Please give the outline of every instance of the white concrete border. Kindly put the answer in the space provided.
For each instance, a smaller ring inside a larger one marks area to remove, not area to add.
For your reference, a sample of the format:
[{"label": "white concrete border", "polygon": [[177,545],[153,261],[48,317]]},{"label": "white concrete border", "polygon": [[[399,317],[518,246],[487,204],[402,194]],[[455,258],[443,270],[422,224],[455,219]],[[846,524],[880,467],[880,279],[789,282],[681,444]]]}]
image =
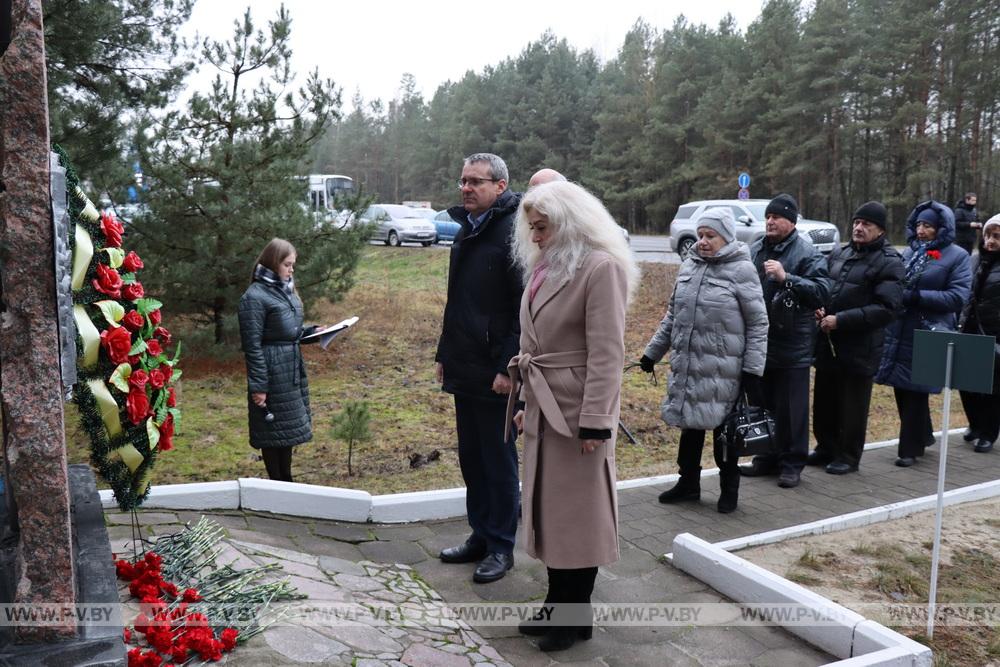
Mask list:
[{"label": "white concrete border", "polygon": [[[908,516],[916,513],[936,509],[937,494],[925,496],[858,511],[812,522],[737,538],[717,543],[714,545],[728,551],[733,551],[749,547],[773,543],[801,536],[823,534],[867,525]],[[1000,479],[969,486],[953,489],[944,493],[944,505],[948,506],[1000,496]]]},{"label": "white concrete border", "polygon": [[790,604],[807,606],[822,614],[822,625],[787,625],[785,629],[841,660],[830,664],[857,667],[864,665],[904,665],[916,667],[929,667],[932,663],[932,653],[929,648],[864,617],[805,588],[688,533],[683,533],[674,539],[673,562],[675,566],[697,578],[737,603]]},{"label": "white concrete border", "polygon": [[[248,509],[279,514],[360,522],[397,523],[460,517],[465,515],[465,487],[377,496],[361,491],[314,485],[278,482],[254,478],[229,481],[154,486],[142,507],[152,509],[218,509],[227,510]],[[672,484],[680,477],[676,474],[617,481],[618,491],[649,486]],[[104,509],[114,509],[117,505],[110,490],[101,490],[100,495]],[[897,439],[866,444],[865,450],[896,445]],[[718,468],[702,471],[702,478],[718,476]],[[965,429],[951,429],[950,434],[960,433]]]}]

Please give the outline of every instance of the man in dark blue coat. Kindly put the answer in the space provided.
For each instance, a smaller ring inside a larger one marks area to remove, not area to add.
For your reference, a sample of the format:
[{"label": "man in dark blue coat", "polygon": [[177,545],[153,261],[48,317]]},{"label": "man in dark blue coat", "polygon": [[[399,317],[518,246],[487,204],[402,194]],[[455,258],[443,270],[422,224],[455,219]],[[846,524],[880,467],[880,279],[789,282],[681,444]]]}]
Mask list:
[{"label": "man in dark blue coat", "polygon": [[775,455],[755,457],[751,466],[740,467],[741,474],[751,476],[779,474],[778,485],[784,489],[798,486],[808,453],[809,385],[816,331],[814,311],[823,306],[829,294],[830,282],[825,259],[815,246],[797,233],[798,207],[794,198],[786,193],[774,198],[765,209],[765,236],[751,244],[750,253],[761,282],[769,319],[767,358],[762,384],[765,405],[775,418],[777,449]]},{"label": "man in dark blue coat", "polygon": [[446,305],[436,357],[437,377],[444,391],[454,394],[460,463],[467,494],[467,512],[472,534],[463,544],[442,550],[439,556],[444,563],[478,562],[472,579],[480,584],[500,580],[513,565],[513,552],[519,503],[518,463],[514,441],[516,429],[510,429],[510,439],[504,440],[507,397],[512,387],[506,369],[509,360],[518,353],[520,332],[519,311],[523,286],[522,277],[512,261],[510,243],[520,196],[507,190],[508,168],[499,156],[481,152],[465,158],[460,185],[463,203],[448,210],[451,217],[462,225],[451,248]]}]

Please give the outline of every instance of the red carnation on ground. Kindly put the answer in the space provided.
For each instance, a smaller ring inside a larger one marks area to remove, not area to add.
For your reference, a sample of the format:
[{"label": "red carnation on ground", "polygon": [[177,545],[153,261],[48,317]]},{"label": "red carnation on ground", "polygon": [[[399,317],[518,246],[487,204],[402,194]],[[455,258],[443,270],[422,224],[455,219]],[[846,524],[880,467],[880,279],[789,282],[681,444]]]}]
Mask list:
[{"label": "red carnation on ground", "polygon": [[129,272],[134,272],[140,269],[144,268],[144,264],[136,252],[130,251],[124,258],[122,265],[122,268]]},{"label": "red carnation on ground", "polygon": [[97,278],[91,281],[95,290],[102,293],[117,299],[121,297],[121,292],[123,284],[118,271],[104,264],[99,263],[96,268]]},{"label": "red carnation on ground", "polygon": [[225,628],[222,632],[220,638],[224,651],[232,651],[236,645],[238,635],[238,631],[233,628]]},{"label": "red carnation on ground", "polygon": [[122,325],[130,331],[135,333],[141,329],[145,322],[144,318],[135,309],[125,314],[122,320]]},{"label": "red carnation on ground", "polygon": [[192,588],[188,588],[184,590],[182,597],[184,602],[188,602],[188,603],[201,601],[202,597],[196,589]]},{"label": "red carnation on ground", "polygon": [[100,332],[101,344],[111,361],[116,364],[125,363],[129,358],[128,354],[132,346],[131,335],[129,331],[123,327],[113,327]]},{"label": "red carnation on ground", "polygon": [[124,227],[120,221],[111,213],[104,211],[101,215],[101,228],[106,240],[106,246],[118,248],[121,247],[122,235],[124,231]]}]

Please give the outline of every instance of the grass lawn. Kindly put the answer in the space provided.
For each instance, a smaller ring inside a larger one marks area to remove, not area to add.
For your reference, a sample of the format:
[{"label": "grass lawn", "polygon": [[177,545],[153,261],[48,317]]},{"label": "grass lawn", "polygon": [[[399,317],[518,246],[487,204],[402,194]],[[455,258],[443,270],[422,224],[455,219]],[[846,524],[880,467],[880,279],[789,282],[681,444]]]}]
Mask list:
[{"label": "grass lawn", "polygon": [[[325,352],[312,345],[303,348],[310,382],[314,441],[296,449],[292,471],[297,481],[365,490],[378,494],[463,486],[458,464],[452,399],[434,381],[434,355],[445,299],[448,250],[410,247],[394,248],[369,246],[362,260],[355,287],[337,304],[322,303],[307,317],[310,322],[331,323],[356,314],[361,321]],[[188,347],[181,364],[185,374],[179,384],[179,406],[184,411],[174,450],[160,457],[153,475],[154,485],[265,476],[264,465],[247,441],[245,370],[237,345],[198,354]],[[617,455],[619,479],[674,473],[679,430],[665,426],[658,416],[667,367],[657,371],[658,387],[636,368],[624,377],[621,419],[638,441],[633,445],[619,432]],[[664,312],[678,266],[644,263],[642,283],[627,317],[626,351],[628,358],[637,360]],[[333,439],[331,422],[345,399],[366,400],[370,406],[372,439],[355,447],[353,459],[354,476],[347,476],[347,444]],[[899,424],[891,389],[875,385],[868,440],[895,438]],[[67,405],[67,441],[71,463],[88,461],[87,443],[77,427],[74,406]],[[436,449],[441,456],[429,464],[411,468],[410,456],[432,454]],[[966,424],[957,395],[953,399],[952,425],[956,427]],[[939,424],[940,396],[931,400],[935,424]],[[714,468],[710,447],[706,447],[703,465]]]}]

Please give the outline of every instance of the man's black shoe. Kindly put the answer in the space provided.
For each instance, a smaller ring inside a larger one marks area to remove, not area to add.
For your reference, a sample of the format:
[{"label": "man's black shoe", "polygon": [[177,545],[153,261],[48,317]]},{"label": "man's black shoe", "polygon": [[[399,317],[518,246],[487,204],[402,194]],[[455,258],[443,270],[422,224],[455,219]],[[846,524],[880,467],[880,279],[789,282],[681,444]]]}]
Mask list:
[{"label": "man's black shoe", "polygon": [[754,458],[749,466],[739,466],[739,471],[741,475],[750,477],[765,476],[770,476],[778,474],[778,468],[776,464],[770,462],[766,462],[758,458]]},{"label": "man's black shoe", "polygon": [[824,466],[832,462],[832,460],[818,451],[814,450],[808,454],[806,461],[806,465],[813,466]]},{"label": "man's black shoe", "polygon": [[964,441],[970,443],[977,440],[978,436],[974,432],[969,429],[966,429],[963,434],[962,437]]},{"label": "man's black shoe", "polygon": [[514,562],[513,555],[494,552],[486,555],[476,568],[473,577],[473,581],[477,583],[489,583],[503,578],[508,570],[512,569]]},{"label": "man's black shoe", "polygon": [[439,555],[441,561],[447,563],[464,563],[475,562],[480,560],[487,554],[485,546],[479,545],[470,541],[467,541],[460,545],[443,549]]},{"label": "man's black shoe", "polygon": [[778,486],[782,488],[793,488],[799,485],[800,481],[800,474],[798,471],[792,470],[790,471],[785,471],[780,474],[778,482]]},{"label": "man's black shoe", "polygon": [[843,462],[832,462],[825,466],[825,471],[830,474],[839,475],[847,474],[858,470],[858,466],[853,465]]},{"label": "man's black shoe", "polygon": [[916,463],[916,459],[913,457],[900,457],[895,460],[895,465],[901,467],[908,467],[912,466]]},{"label": "man's black shoe", "polygon": [[985,439],[979,439],[975,444],[974,451],[980,453],[985,453],[991,451],[993,448],[994,443]]}]

